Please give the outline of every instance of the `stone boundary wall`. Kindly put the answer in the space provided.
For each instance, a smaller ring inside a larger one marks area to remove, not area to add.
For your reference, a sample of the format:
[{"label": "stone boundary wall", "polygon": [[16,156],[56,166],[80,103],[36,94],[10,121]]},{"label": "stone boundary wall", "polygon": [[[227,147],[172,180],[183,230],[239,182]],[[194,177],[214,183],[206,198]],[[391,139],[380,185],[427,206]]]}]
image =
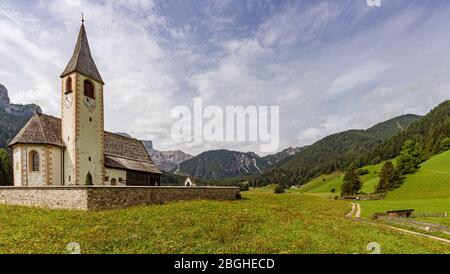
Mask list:
[{"label": "stone boundary wall", "polygon": [[152,187],[118,186],[64,186],[62,187],[0,187],[0,204],[17,205],[56,209],[93,210],[100,210],[121,208],[125,208],[135,206],[155,204],[164,204],[165,202],[207,199],[210,200],[234,200],[238,198],[240,191],[238,187]]}]

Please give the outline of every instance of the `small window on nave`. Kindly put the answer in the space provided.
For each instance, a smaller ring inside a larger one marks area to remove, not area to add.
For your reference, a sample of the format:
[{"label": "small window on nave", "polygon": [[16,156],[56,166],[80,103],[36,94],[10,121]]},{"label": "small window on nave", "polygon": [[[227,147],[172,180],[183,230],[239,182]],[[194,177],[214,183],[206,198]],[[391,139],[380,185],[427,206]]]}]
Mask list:
[{"label": "small window on nave", "polygon": [[36,151],[32,151],[30,154],[31,162],[31,170],[34,171],[39,171],[40,169],[40,162],[39,155]]},{"label": "small window on nave", "polygon": [[85,80],[84,83],[84,94],[85,96],[90,98],[95,99],[95,91],[94,86],[92,82],[88,80]]}]

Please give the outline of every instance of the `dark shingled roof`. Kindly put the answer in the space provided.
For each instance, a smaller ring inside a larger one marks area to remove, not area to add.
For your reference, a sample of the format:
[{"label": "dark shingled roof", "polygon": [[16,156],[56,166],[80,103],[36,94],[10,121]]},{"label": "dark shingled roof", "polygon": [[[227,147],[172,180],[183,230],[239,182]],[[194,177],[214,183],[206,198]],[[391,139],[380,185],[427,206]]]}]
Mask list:
[{"label": "dark shingled roof", "polygon": [[38,113],[36,113],[19,132],[11,142],[10,146],[17,144],[45,144],[58,146],[62,147],[63,145],[61,135],[61,120],[55,117],[50,116]]},{"label": "dark shingled roof", "polygon": [[80,30],[76,45],[73,53],[72,57],[64,71],[60,76],[63,77],[73,72],[77,72],[82,74],[95,80],[103,84],[104,83],[96,66],[91,54],[86,33],[85,29],[84,24],[82,24]]},{"label": "dark shingled roof", "polygon": [[142,171],[154,173],[158,174],[162,174],[162,173],[155,164],[151,163],[136,161],[129,159],[121,158],[108,155],[105,154],[105,165],[106,167],[122,169],[129,170]]},{"label": "dark shingled roof", "polygon": [[[162,173],[152,160],[142,142],[136,139],[104,131],[104,144],[105,166],[115,168],[140,171],[160,174]],[[61,119],[52,116],[36,113],[9,144],[10,147],[19,144],[45,144],[64,147],[61,136]]]},{"label": "dark shingled roof", "polygon": [[161,173],[152,160],[148,152],[143,145],[142,141],[121,135],[108,132],[105,132],[104,137],[104,142],[105,166],[108,166],[118,168],[136,170],[150,170],[154,173]]}]

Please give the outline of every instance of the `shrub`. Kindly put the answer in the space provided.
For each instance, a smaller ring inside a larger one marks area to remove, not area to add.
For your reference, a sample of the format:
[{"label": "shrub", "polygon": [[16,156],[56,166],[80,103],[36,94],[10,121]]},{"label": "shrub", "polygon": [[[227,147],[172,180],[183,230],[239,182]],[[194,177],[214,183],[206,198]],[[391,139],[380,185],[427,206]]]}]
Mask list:
[{"label": "shrub", "polygon": [[241,182],[240,185],[240,191],[249,191],[249,184],[246,180],[245,182]]},{"label": "shrub", "polygon": [[335,187],[334,189],[333,187],[331,190],[331,193],[335,193],[336,191]]},{"label": "shrub", "polygon": [[88,172],[86,176],[85,183],[85,185],[93,185],[92,176],[90,172]]},{"label": "shrub", "polygon": [[285,188],[283,186],[279,185],[277,185],[274,190],[274,193],[277,194],[285,193]]},{"label": "shrub", "polygon": [[359,169],[357,172],[358,175],[361,176],[365,175],[370,173],[371,172],[367,169]]}]

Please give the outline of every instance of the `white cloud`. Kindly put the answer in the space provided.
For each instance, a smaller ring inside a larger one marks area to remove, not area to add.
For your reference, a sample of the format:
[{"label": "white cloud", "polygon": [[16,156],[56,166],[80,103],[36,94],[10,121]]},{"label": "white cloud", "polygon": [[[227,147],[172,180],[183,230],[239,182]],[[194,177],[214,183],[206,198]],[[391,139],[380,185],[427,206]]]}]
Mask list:
[{"label": "white cloud", "polygon": [[46,113],[60,116],[60,74],[71,56],[80,24],[81,11],[85,14],[87,32],[94,58],[105,81],[105,118],[107,130],[126,132],[143,139],[152,139],[158,149],[181,149],[194,154],[209,149],[227,148],[245,151],[251,150],[258,151],[259,143],[205,143],[201,145],[177,143],[170,139],[170,128],[173,122],[169,115],[173,106],[180,104],[191,106],[195,96],[203,97],[205,104],[230,105],[280,105],[280,148],[309,144],[326,135],[351,128],[365,128],[385,119],[410,112],[422,114],[448,97],[450,85],[450,35],[446,28],[450,8],[444,5],[437,7],[414,1],[408,6],[405,1],[390,2],[379,9],[370,9],[363,3],[327,1],[287,1],[278,5],[272,1],[233,1],[181,2],[136,0],[130,1],[84,1],[42,1],[24,6],[14,0],[0,3],[0,82],[9,89],[12,100],[16,102],[40,104]]}]

